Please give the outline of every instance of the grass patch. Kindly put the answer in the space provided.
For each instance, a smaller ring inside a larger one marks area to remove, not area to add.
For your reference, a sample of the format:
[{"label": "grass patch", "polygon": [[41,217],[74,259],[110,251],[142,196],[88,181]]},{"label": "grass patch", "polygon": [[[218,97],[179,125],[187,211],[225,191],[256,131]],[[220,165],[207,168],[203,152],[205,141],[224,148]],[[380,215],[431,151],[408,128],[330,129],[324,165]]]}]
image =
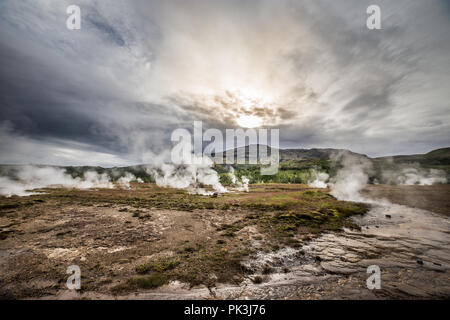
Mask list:
[{"label": "grass patch", "polygon": [[160,273],[165,271],[172,270],[181,263],[177,260],[171,260],[169,261],[160,261],[149,264],[145,264],[137,266],[136,268],[136,272],[140,274],[145,274],[151,271]]},{"label": "grass patch", "polygon": [[156,288],[166,283],[167,282],[167,278],[164,274],[158,273],[153,273],[153,274],[146,276],[140,277],[136,277],[129,280],[129,282],[130,286],[134,288],[149,289]]}]

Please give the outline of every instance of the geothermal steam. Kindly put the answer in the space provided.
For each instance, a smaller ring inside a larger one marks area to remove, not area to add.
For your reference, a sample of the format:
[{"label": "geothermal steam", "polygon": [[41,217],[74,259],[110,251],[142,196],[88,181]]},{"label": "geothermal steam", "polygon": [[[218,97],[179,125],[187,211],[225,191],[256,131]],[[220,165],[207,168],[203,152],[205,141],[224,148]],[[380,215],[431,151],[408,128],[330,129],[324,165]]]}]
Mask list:
[{"label": "geothermal steam", "polygon": [[158,186],[186,189],[191,193],[195,194],[210,195],[214,193],[213,191],[206,191],[202,186],[211,186],[214,190],[216,192],[222,193],[227,192],[226,188],[220,183],[218,174],[211,167],[203,165],[185,165],[163,164],[158,168],[148,168],[147,172],[155,177],[155,181]]},{"label": "geothermal steam", "polygon": [[[154,177],[155,181],[158,186],[185,189],[191,194],[212,195],[215,193],[226,193],[230,191],[222,185],[218,174],[212,167],[215,163],[207,156],[197,159],[200,161],[191,161],[194,163],[184,164],[162,163],[158,165],[147,166],[146,172]],[[232,182],[233,187],[238,191],[243,191],[248,192],[248,187],[249,179],[244,176],[239,180],[234,174],[234,170],[231,166],[228,174]],[[209,187],[213,189],[213,191],[207,191],[204,187]]]},{"label": "geothermal steam", "polygon": [[340,200],[359,201],[365,200],[361,197],[360,192],[368,182],[369,178],[367,172],[372,169],[372,163],[366,158],[341,152],[333,156],[332,159],[335,163],[339,163],[342,167],[331,181],[331,194]]},{"label": "geothermal steam", "polygon": [[249,186],[248,188],[249,180],[247,177],[243,176],[241,177],[241,181],[239,181],[234,172],[235,172],[233,167],[230,167],[230,171],[228,174],[231,180],[232,184],[235,188],[238,191],[242,191],[249,192]]},{"label": "geothermal steam", "polygon": [[[84,189],[95,188],[113,188],[117,186],[129,189],[131,181],[144,182],[129,172],[112,171],[112,178],[105,173],[101,174],[91,170],[83,173],[83,177],[74,178],[62,168],[29,165],[18,167],[12,175],[0,176],[0,195],[10,196],[15,195],[24,196],[33,194],[30,190],[49,187],[60,187]],[[229,191],[220,182],[219,175],[213,168],[214,162],[209,157],[202,157],[201,161],[194,161],[195,164],[173,164],[164,162],[162,156],[154,157],[152,154],[151,159],[147,158],[152,165],[147,166],[146,170],[155,180],[157,186],[185,189],[194,194],[211,195],[215,193],[224,193]],[[309,186],[316,188],[323,188],[330,187],[332,195],[341,200],[358,201],[371,201],[361,196],[360,192],[369,181],[369,175],[373,173],[372,161],[365,157],[353,155],[346,152],[342,152],[332,156],[332,162],[340,168],[332,179],[326,172],[321,172],[314,169],[310,171],[311,179]],[[391,165],[381,171],[380,180],[374,183],[382,183],[404,185],[428,185],[447,182],[444,171],[433,169],[423,169],[419,164],[403,165]],[[229,176],[232,183],[232,190],[248,192],[249,179],[244,176],[238,179],[235,174],[234,169],[230,166]],[[204,189],[209,186],[209,190]]]},{"label": "geothermal steam", "polygon": [[387,169],[382,171],[382,177],[383,183],[391,184],[406,185],[431,185],[441,183],[447,183],[446,173],[442,170],[435,169],[431,169],[427,170],[423,168],[418,164],[412,164],[407,166],[398,166],[394,169]]},{"label": "geothermal steam", "polygon": [[325,172],[319,172],[315,169],[311,170],[311,175],[313,180],[308,183],[308,186],[315,188],[327,188],[327,182],[329,178],[329,175]]},{"label": "geothermal steam", "polygon": [[[29,165],[20,167],[14,174],[14,177],[4,176],[0,177],[0,195],[12,196],[13,195],[25,196],[37,193],[29,191],[30,190],[51,187],[61,187],[82,189],[99,188],[114,188],[115,185],[106,173],[100,174],[94,171],[88,171],[83,173],[83,178],[78,177],[74,178],[70,175],[66,173],[64,169],[53,167],[45,167]],[[137,178],[129,172],[126,175],[118,179],[116,184],[122,187],[129,188],[131,182]]]},{"label": "geothermal steam", "polygon": [[[333,162],[341,166],[335,177],[332,178],[330,184],[331,190],[331,194],[340,200],[369,202],[372,201],[361,196],[360,191],[365,187],[369,180],[369,176],[373,171],[373,164],[369,159],[362,156],[357,156],[347,153],[338,153],[332,157]],[[408,165],[398,165],[391,169],[382,169],[381,176],[381,183],[400,185],[430,185],[438,183],[446,183],[447,179],[444,171],[433,169],[428,170],[423,168],[418,164],[412,164]],[[378,184],[380,181],[374,181]]]},{"label": "geothermal steam", "polygon": [[[147,173],[154,177],[155,181],[158,186],[186,189],[193,194],[211,195],[215,192],[220,193],[224,193],[228,191],[220,182],[219,176],[216,171],[212,169],[213,161],[208,157],[197,157],[192,154],[190,160],[180,164],[168,163],[162,162],[162,158],[157,159],[159,163],[155,163],[146,169]],[[207,191],[203,188],[206,186],[210,186],[214,191]]]}]

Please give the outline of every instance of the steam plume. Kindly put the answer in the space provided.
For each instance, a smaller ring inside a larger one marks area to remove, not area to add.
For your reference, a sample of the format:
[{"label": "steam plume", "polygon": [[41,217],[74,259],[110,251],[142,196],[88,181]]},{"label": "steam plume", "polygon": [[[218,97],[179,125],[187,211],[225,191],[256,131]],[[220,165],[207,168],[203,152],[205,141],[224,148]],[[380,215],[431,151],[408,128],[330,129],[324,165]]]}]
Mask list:
[{"label": "steam plume", "polygon": [[[12,171],[9,176],[4,176],[0,177],[0,195],[10,196],[14,195],[25,196],[37,193],[30,190],[44,188],[59,187],[83,189],[98,188],[114,188],[115,186],[110,177],[105,173],[100,174],[92,170],[84,172],[82,177],[78,177],[74,178],[70,175],[66,173],[65,169],[53,167],[46,167],[27,165]],[[131,181],[137,179],[132,173],[127,173],[124,177],[119,178],[117,182],[118,186],[129,188]]]},{"label": "steam plume", "polygon": [[[194,194],[211,195],[215,192],[222,193],[229,192],[220,182],[218,173],[212,169],[213,162],[209,157],[197,158],[194,156],[193,160],[188,164],[161,163],[147,167],[147,172],[155,178],[155,181],[158,186],[185,189]],[[215,191],[206,191],[203,186],[209,186]]]},{"label": "steam plume", "polygon": [[369,178],[368,173],[372,168],[372,163],[366,158],[343,152],[333,155],[332,159],[342,167],[337,173],[337,175],[332,179],[331,186],[331,194],[340,200],[359,201],[364,201],[363,197],[360,194],[360,192],[368,182]]},{"label": "steam plume", "polygon": [[395,166],[394,169],[386,169],[382,171],[382,182],[387,184],[410,185],[431,185],[441,183],[447,183],[446,173],[443,170],[433,169],[428,170],[421,167],[419,163],[415,163],[407,166],[403,165]]},{"label": "steam plume", "polygon": [[243,176],[241,177],[241,181],[239,181],[234,172],[235,172],[234,168],[230,166],[230,171],[228,174],[232,182],[232,183],[237,191],[242,191],[249,192],[249,186],[248,188],[249,180],[247,177]]},{"label": "steam plume", "polygon": [[318,172],[317,170],[313,169],[312,171],[311,169],[311,174],[314,180],[308,183],[308,186],[315,188],[327,188],[327,182],[329,178],[329,175],[325,172]]}]

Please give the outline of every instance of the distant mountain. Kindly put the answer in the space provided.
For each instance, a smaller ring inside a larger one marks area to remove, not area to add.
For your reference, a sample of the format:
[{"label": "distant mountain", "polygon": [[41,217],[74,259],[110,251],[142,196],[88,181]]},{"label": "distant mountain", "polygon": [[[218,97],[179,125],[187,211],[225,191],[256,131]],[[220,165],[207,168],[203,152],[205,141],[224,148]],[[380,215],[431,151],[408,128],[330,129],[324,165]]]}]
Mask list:
[{"label": "distant mountain", "polygon": [[[312,149],[279,149],[280,161],[283,162],[294,160],[309,160],[313,159],[320,160],[328,160],[335,156],[339,154],[347,154],[360,157],[368,158],[366,155],[353,152],[349,150],[344,149],[322,148],[314,148]],[[244,147],[236,148],[234,150],[235,159],[238,152],[244,150],[245,157],[248,159],[249,151],[249,146]],[[270,154],[272,148],[267,146],[261,145],[256,145],[257,150],[259,153],[259,148],[263,147],[267,147],[267,153]],[[220,157],[221,153],[219,153],[216,155]],[[225,157],[225,153],[223,156]]]},{"label": "distant mountain", "polygon": [[388,157],[380,157],[372,159],[378,161],[388,161],[393,160],[394,162],[399,164],[418,163],[425,166],[439,166],[443,165],[445,166],[450,165],[450,148],[440,148],[442,149],[437,149],[429,152],[425,154],[405,155],[399,155]]},{"label": "distant mountain", "polygon": [[351,151],[346,149],[320,148],[315,148],[311,149],[280,149],[280,157],[281,161],[295,160],[308,159],[313,159],[328,160],[339,154],[343,154],[356,156],[361,157],[368,158],[366,155],[357,153]]},{"label": "distant mountain", "polygon": [[[450,165],[450,148],[446,148],[436,149],[425,154],[405,155],[400,155],[385,157],[381,157],[371,158],[364,154],[356,153],[346,149],[323,148],[301,149],[279,149],[280,159],[281,162],[295,160],[309,160],[313,159],[318,160],[329,160],[339,154],[352,155],[352,156],[361,157],[376,161],[393,161],[396,163],[419,163],[425,165]],[[235,148],[235,155],[238,150],[245,148],[245,155],[248,156],[248,146],[245,147]],[[272,149],[268,146],[268,152]],[[259,144],[256,148],[260,148]]]},{"label": "distant mountain", "polygon": [[[328,160],[332,159],[334,155],[343,154],[347,154],[359,157],[363,157],[376,163],[381,164],[386,161],[398,164],[418,163],[427,167],[445,167],[450,166],[450,148],[442,148],[431,151],[425,154],[405,155],[401,155],[386,157],[371,158],[366,155],[357,153],[344,149],[322,148],[314,148],[310,149],[279,149],[280,159],[281,163],[295,160],[295,162],[303,160]],[[120,176],[122,172],[128,171],[139,176],[145,175],[146,164],[124,167],[103,168],[98,166],[50,166],[53,167],[65,168],[67,172],[75,176],[87,171],[92,170],[101,173],[107,173],[116,176]],[[0,165],[0,175],[9,175],[24,166],[21,165]],[[234,149],[234,156],[239,151],[243,149],[248,160],[249,146]],[[268,147],[268,153],[270,154],[272,148]],[[257,151],[261,146],[257,145]],[[221,152],[216,155],[220,156]]]}]

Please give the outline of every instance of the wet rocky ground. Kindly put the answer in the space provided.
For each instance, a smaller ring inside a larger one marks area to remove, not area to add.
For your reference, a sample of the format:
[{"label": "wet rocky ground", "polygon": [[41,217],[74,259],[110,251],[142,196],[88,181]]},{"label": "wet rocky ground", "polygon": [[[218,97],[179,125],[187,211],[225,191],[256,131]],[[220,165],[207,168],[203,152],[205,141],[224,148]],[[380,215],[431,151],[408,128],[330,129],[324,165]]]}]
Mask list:
[{"label": "wet rocky ground", "polygon": [[[255,263],[264,266],[268,264],[276,268],[277,273],[270,276],[270,280],[262,287],[252,287],[240,293],[241,297],[277,299],[291,298],[298,299],[378,299],[407,298],[444,299],[450,297],[450,220],[430,212],[398,205],[375,206],[366,216],[353,218],[361,227],[361,231],[347,230],[342,233],[327,233],[304,246],[298,251],[290,249],[267,255],[261,255]],[[371,275],[367,273],[367,266],[378,265],[381,272],[381,288],[372,290],[367,289],[366,280]],[[283,274],[284,267],[289,269],[288,274]],[[224,291],[224,297],[228,296]]]}]

